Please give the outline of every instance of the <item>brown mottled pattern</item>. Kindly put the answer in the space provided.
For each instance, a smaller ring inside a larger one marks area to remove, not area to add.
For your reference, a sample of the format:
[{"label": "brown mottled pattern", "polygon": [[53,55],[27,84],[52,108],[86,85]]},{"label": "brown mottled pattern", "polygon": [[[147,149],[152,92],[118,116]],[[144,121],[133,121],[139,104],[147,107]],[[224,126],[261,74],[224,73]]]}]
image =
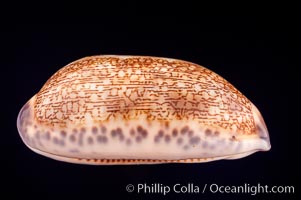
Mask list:
[{"label": "brown mottled pattern", "polygon": [[197,121],[202,125],[208,125],[220,127],[231,130],[237,130],[247,134],[255,133],[255,125],[251,109],[252,103],[228,82],[217,74],[199,65],[180,60],[140,56],[94,56],[81,59],[69,64],[54,74],[46,83],[36,96],[35,108],[35,116],[38,122],[45,125],[66,127],[68,123],[81,126],[87,124],[87,116],[95,122],[100,122],[117,119],[127,120],[138,119],[144,117],[149,121],[192,120]]}]

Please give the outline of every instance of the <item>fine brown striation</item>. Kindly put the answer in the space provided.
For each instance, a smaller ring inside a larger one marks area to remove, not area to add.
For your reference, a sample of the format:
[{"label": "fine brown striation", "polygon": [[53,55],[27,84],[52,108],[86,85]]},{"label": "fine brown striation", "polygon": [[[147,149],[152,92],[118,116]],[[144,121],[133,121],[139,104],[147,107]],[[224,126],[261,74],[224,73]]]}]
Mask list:
[{"label": "fine brown striation", "polygon": [[255,133],[256,126],[252,114],[252,103],[232,85],[220,76],[206,68],[199,65],[181,60],[142,56],[92,56],[81,59],[69,64],[54,74],[37,94],[34,109],[36,121],[43,125],[65,127],[69,124],[83,126],[91,121],[95,123],[118,119],[126,121],[143,118],[150,122],[155,121],[168,122],[174,120],[193,120],[206,127],[211,126],[221,128],[239,133],[248,134]]}]

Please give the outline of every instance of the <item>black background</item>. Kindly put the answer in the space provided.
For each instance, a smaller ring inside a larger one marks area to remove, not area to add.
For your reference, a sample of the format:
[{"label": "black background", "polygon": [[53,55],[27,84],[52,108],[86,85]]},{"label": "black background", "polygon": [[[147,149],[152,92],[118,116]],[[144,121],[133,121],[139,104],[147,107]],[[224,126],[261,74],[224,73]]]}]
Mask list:
[{"label": "black background", "polygon": [[[159,15],[155,12],[151,15],[141,12],[129,15],[127,11],[130,7],[124,7],[121,15],[117,12],[106,15],[99,15],[99,12],[92,13],[94,20],[84,20],[81,16],[73,17],[61,11],[60,15],[64,15],[64,21],[57,17],[55,22],[48,20],[38,22],[30,20],[15,23],[10,33],[13,38],[14,50],[13,68],[16,79],[15,95],[16,97],[10,122],[16,154],[14,163],[15,191],[14,195],[20,195],[24,198],[51,199],[106,199],[113,197],[123,199],[164,198],[162,193],[157,195],[130,193],[126,192],[125,185],[132,184],[145,183],[149,185],[156,183],[172,186],[177,183],[185,184],[190,183],[200,186],[201,190],[204,184],[233,185],[242,185],[246,183],[252,185],[293,185],[297,194],[301,185],[296,181],[301,178],[296,165],[297,155],[296,149],[292,142],[295,136],[288,129],[288,100],[287,89],[288,69],[292,64],[288,56],[291,50],[288,42],[289,31],[281,27],[281,18],[268,17],[264,18],[253,15],[235,16],[202,15],[198,14],[188,15],[178,12],[171,15]],[[59,69],[70,62],[87,55],[115,54],[146,55],[168,57],[181,59],[197,63],[206,67],[219,74],[230,82],[244,94],[259,108],[266,122],[270,135],[272,149],[267,152],[259,152],[243,159],[194,164],[133,165],[127,166],[95,166],[71,164],[57,161],[41,156],[29,150],[22,142],[18,134],[15,124],[18,112],[28,99],[38,92],[49,77]],[[261,199],[265,197],[269,199],[295,199],[295,194],[273,194],[253,196],[249,194],[212,194],[207,190],[205,194],[180,194],[170,193],[165,198],[182,199],[215,199],[219,198],[228,199]],[[58,14],[52,11],[52,16]],[[38,12],[43,13],[43,9]]]}]

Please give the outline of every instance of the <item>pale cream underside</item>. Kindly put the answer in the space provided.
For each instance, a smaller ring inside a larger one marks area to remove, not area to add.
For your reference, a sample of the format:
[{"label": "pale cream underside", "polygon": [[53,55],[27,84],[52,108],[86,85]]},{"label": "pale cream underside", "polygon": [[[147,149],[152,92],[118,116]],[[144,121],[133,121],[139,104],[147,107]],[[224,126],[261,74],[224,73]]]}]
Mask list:
[{"label": "pale cream underside", "polygon": [[[73,163],[78,164],[100,165],[129,165],[138,164],[136,165],[143,164],[157,164],[178,163],[202,163],[209,162],[217,160],[224,160],[222,159],[228,160],[237,159],[245,157],[252,154],[257,151],[253,151],[242,153],[240,153],[236,155],[232,155],[219,157],[212,158],[196,159],[187,159],[173,160],[169,160],[141,159],[137,160],[133,159],[125,160],[127,159],[117,159],[113,162],[109,160],[99,159],[100,160],[88,159],[81,159],[69,157],[66,157],[48,153],[37,149],[31,148],[30,146],[26,145],[28,148],[37,153],[44,156],[51,158],[55,160]],[[124,160],[122,161],[117,161],[119,160]]]}]

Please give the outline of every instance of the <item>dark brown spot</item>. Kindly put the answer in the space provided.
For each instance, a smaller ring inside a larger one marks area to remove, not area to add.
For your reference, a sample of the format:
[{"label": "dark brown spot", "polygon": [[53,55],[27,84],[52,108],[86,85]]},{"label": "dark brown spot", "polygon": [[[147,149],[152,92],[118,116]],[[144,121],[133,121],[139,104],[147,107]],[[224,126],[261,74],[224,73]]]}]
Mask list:
[{"label": "dark brown spot", "polygon": [[220,133],[217,131],[215,131],[214,134],[214,136],[218,136]]},{"label": "dark brown spot", "polygon": [[86,129],[84,127],[80,129],[81,134],[82,133],[85,133],[86,131]]},{"label": "dark brown spot", "polygon": [[98,135],[97,137],[97,141],[100,143],[106,143],[107,141],[107,137],[105,136]]},{"label": "dark brown spot", "polygon": [[181,129],[181,133],[182,135],[186,134],[189,130],[189,128],[190,127],[186,126]]},{"label": "dark brown spot", "polygon": [[193,131],[191,130],[188,131],[188,135],[189,137],[193,136]]},{"label": "dark brown spot", "polygon": [[185,150],[186,150],[190,147],[188,145],[184,145],[183,148]]},{"label": "dark brown spot", "polygon": [[70,139],[71,142],[75,142],[76,138],[75,135],[71,135],[69,139]]},{"label": "dark brown spot", "polygon": [[123,140],[124,139],[123,134],[123,132],[121,128],[117,128],[116,131],[117,136],[118,135],[121,140]]},{"label": "dark brown spot", "polygon": [[178,138],[177,141],[178,144],[182,144],[183,142],[183,138]]},{"label": "dark brown spot", "polygon": [[147,131],[145,130],[144,129],[141,133],[141,134],[144,139],[147,135]]},{"label": "dark brown spot", "polygon": [[157,144],[160,140],[160,137],[158,135],[156,136],[155,136],[154,140]]},{"label": "dark brown spot", "polygon": [[130,135],[133,136],[135,135],[135,130],[133,129],[130,130]]},{"label": "dark brown spot", "polygon": [[59,139],[56,137],[54,137],[53,140],[54,144],[59,144]]},{"label": "dark brown spot", "polygon": [[176,137],[178,134],[178,130],[177,129],[173,129],[172,134],[172,136]]},{"label": "dark brown spot", "polygon": [[210,129],[206,129],[205,132],[206,137],[207,136],[211,136],[212,132]]},{"label": "dark brown spot", "polygon": [[88,144],[93,144],[93,139],[90,135],[87,140]]},{"label": "dark brown spot", "polygon": [[74,132],[75,134],[79,131],[78,130],[74,128],[73,130],[73,134]]},{"label": "dark brown spot", "polygon": [[61,131],[60,133],[62,137],[66,137],[67,133],[66,131]]},{"label": "dark brown spot", "polygon": [[137,136],[136,138],[136,142],[140,143],[142,141],[142,137],[141,136]]},{"label": "dark brown spot", "polygon": [[124,136],[123,135],[119,135],[120,142],[121,141],[125,140],[124,139]]},{"label": "dark brown spot", "polygon": [[107,129],[105,126],[101,126],[101,131],[104,135],[106,133]]},{"label": "dark brown spot", "polygon": [[195,145],[199,143],[200,142],[200,138],[197,136],[193,137],[191,137],[189,141],[189,142],[191,145]]},{"label": "dark brown spot", "polygon": [[170,142],[170,138],[171,139],[169,135],[166,135],[165,138],[165,142],[168,142],[166,143]]},{"label": "dark brown spot", "polygon": [[142,126],[138,126],[137,129],[138,132],[142,132],[143,130]]},{"label": "dark brown spot", "polygon": [[237,138],[233,135],[230,139],[231,141],[235,141],[236,139]]},{"label": "dark brown spot", "polygon": [[116,130],[112,130],[111,133],[112,137],[115,137],[117,134]]},{"label": "dark brown spot", "polygon": [[45,139],[48,140],[50,139],[50,132],[48,130],[45,134]]},{"label": "dark brown spot", "polygon": [[96,139],[97,141],[97,142],[101,143],[102,141],[103,136],[99,135],[98,135]]},{"label": "dark brown spot", "polygon": [[126,139],[126,143],[127,145],[131,145],[132,142],[131,139],[127,138],[129,139]]},{"label": "dark brown spot", "polygon": [[92,127],[92,132],[93,134],[97,134],[98,130],[97,127]]},{"label": "dark brown spot", "polygon": [[158,133],[159,138],[160,137],[163,137],[164,133],[163,129],[162,131],[161,129]]}]

